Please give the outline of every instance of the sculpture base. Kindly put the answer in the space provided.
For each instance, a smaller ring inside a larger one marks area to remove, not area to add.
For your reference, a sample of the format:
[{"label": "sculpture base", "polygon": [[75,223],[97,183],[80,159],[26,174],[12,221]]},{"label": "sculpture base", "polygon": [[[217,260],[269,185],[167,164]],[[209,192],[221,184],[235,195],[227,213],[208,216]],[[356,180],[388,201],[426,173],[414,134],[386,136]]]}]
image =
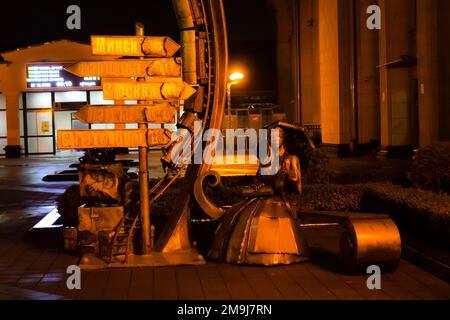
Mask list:
[{"label": "sculpture base", "polygon": [[108,263],[95,255],[91,254],[86,254],[81,258],[79,266],[83,270],[92,270],[112,268],[131,268],[154,267],[170,266],[193,265],[202,265],[206,263],[205,259],[195,250],[191,250],[189,251],[184,251],[168,253],[154,252],[147,255],[134,255],[136,254],[129,255],[127,263],[122,263],[118,262],[114,263]]}]

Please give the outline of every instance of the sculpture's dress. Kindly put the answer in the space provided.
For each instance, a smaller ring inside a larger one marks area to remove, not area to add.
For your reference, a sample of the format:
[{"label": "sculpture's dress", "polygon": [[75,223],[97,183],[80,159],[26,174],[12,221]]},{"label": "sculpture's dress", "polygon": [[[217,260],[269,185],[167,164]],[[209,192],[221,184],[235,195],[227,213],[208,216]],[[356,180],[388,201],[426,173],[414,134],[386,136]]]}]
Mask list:
[{"label": "sculpture's dress", "polygon": [[263,176],[258,173],[258,180],[264,183],[253,187],[253,195],[244,201],[228,210],[221,218],[220,224],[216,232],[212,246],[208,255],[209,259],[220,262],[243,264],[272,265],[287,264],[304,261],[308,256],[306,243],[299,232],[298,222],[296,218],[299,198],[301,191],[301,177],[298,157],[284,153],[280,158],[280,168],[275,176]]}]

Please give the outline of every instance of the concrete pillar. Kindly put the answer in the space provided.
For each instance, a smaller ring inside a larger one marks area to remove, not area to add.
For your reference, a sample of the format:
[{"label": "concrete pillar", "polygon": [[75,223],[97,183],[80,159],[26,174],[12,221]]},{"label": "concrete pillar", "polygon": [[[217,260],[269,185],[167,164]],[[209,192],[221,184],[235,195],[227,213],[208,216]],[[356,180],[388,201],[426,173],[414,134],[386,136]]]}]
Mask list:
[{"label": "concrete pillar", "polygon": [[20,135],[19,112],[19,100],[20,92],[5,92],[6,111],[7,125],[7,144],[6,157],[20,157]]},{"label": "concrete pillar", "polygon": [[358,145],[369,145],[374,140],[380,140],[380,114],[379,71],[377,67],[379,64],[379,30],[369,30],[366,25],[368,16],[366,12],[369,6],[375,4],[373,0],[357,0],[356,17],[357,21],[356,36],[357,63],[356,67],[357,73],[357,115]]},{"label": "concrete pillar", "polygon": [[382,23],[382,28],[380,32],[380,73],[380,89],[381,111],[380,115],[381,129],[381,144],[385,150],[399,151],[417,145],[418,140],[417,127],[417,111],[416,102],[414,98],[417,88],[414,88],[414,68],[391,63],[399,60],[404,55],[414,55],[415,46],[414,39],[415,35],[410,30],[414,30],[411,5],[413,2],[409,0],[380,0],[379,3],[381,9]]},{"label": "concrete pillar", "polygon": [[292,27],[291,54],[293,66],[292,71],[292,85],[293,103],[294,111],[293,109],[294,117],[291,119],[298,123],[303,124],[302,114],[301,85],[301,68],[300,45],[300,0],[291,0],[291,7]]},{"label": "concrete pillar", "polygon": [[277,80],[278,102],[281,108],[286,114],[288,119],[295,119],[296,117],[295,110],[296,112],[295,100],[293,88],[293,75],[294,61],[292,56],[293,34],[293,22],[291,9],[293,0],[271,0],[270,2],[274,9],[276,14],[277,30]]},{"label": "concrete pillar", "polygon": [[438,5],[437,0],[417,0],[417,46],[419,93],[419,142],[420,146],[425,146],[433,143],[439,140],[439,90],[438,57]]},{"label": "concrete pillar", "polygon": [[349,63],[349,31],[348,27],[350,23],[347,8],[349,2],[342,0],[319,0],[318,14],[319,18],[319,50],[320,72],[320,95],[322,138],[324,144],[334,148],[341,152],[347,152],[348,147],[351,139],[350,122],[350,107],[351,107]]},{"label": "concrete pillar", "polygon": [[450,25],[450,1],[446,0],[438,0],[438,36],[439,82],[439,108],[440,130],[440,141],[450,141],[450,90],[447,88],[450,88],[450,61],[449,57],[450,47],[449,35]]},{"label": "concrete pillar", "polygon": [[320,104],[320,66],[319,45],[318,0],[302,0],[300,3],[300,48],[301,70],[301,93],[302,125],[320,125],[321,121]]}]

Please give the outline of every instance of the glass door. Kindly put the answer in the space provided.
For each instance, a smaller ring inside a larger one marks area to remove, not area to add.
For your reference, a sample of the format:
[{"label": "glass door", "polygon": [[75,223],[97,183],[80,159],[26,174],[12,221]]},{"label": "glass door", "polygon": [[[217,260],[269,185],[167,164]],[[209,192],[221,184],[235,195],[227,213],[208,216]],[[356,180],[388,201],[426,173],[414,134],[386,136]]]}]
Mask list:
[{"label": "glass door", "polygon": [[54,143],[53,119],[52,109],[28,110],[27,115],[27,136],[28,154],[55,154]]}]

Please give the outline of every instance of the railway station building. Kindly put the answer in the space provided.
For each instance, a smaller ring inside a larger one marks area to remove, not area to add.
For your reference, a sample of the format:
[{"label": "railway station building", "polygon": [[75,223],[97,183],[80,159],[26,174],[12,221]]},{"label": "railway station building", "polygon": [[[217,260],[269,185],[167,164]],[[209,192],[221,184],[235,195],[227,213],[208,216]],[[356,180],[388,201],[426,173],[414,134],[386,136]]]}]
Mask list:
[{"label": "railway station building", "polygon": [[[13,157],[23,154],[29,155],[42,154],[56,154],[56,132],[60,129],[84,128],[88,126],[75,119],[73,115],[83,104],[103,104],[108,102],[103,101],[100,80],[96,78],[81,78],[74,76],[63,70],[63,68],[79,60],[94,60],[89,45],[66,40],[60,40],[18,49],[13,51],[1,53],[3,59],[0,63],[0,153]],[[92,125],[106,129],[109,125]]]},{"label": "railway station building", "polygon": [[[78,77],[64,70],[64,68],[78,61],[91,60],[110,60],[111,56],[92,56],[90,45],[67,40],[58,40],[42,44],[18,49],[0,54],[3,59],[0,63],[0,155],[5,155],[9,157],[17,157],[21,155],[47,155],[56,154],[57,136],[57,131],[65,129],[90,129],[137,128],[137,124],[86,124],[81,122],[74,117],[74,113],[86,104],[95,105],[114,104],[114,101],[104,100],[101,85],[101,79],[90,77]],[[138,101],[124,101],[128,104],[134,104]],[[70,153],[75,151],[59,151],[65,153]]]},{"label": "railway station building", "polygon": [[[409,154],[413,149],[440,141],[450,141],[450,43],[447,38],[450,27],[450,1],[443,0],[268,0],[277,26],[278,104],[283,107],[287,117],[305,125],[320,125],[324,145],[337,152],[345,154],[350,151],[368,152],[375,146],[379,155],[391,156]],[[372,28],[374,22],[370,18],[380,18],[380,29]]]}]

